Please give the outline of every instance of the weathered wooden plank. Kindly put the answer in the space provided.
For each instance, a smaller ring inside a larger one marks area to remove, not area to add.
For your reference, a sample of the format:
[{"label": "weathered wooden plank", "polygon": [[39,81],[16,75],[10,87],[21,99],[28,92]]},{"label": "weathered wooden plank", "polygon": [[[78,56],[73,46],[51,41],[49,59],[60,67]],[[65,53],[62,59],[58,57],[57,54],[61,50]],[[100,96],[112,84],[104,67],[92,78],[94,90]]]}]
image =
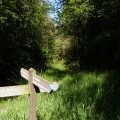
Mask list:
[{"label": "weathered wooden plank", "polygon": [[33,74],[35,74],[35,73],[34,69],[29,69],[29,74],[28,78],[29,80],[28,81],[30,89],[29,103],[30,104],[29,109],[29,120],[37,120],[36,113],[36,93],[33,83]]},{"label": "weathered wooden plank", "polygon": [[[50,83],[49,82],[43,79],[35,74],[35,71],[32,67],[33,72],[34,70],[33,77],[33,84],[37,86],[41,92],[45,92],[50,93],[52,89],[51,90]],[[21,68],[21,76],[27,80],[28,80],[28,77],[29,71],[23,68]]]},{"label": "weathered wooden plank", "polygon": [[40,92],[45,92],[50,93],[52,89],[51,90],[50,83],[49,82],[36,75],[33,75],[33,84],[37,86],[39,88]]},{"label": "weathered wooden plank", "polygon": [[[53,90],[54,91],[58,90],[59,86],[60,85],[56,82],[51,83],[48,81],[42,78],[37,75],[36,76],[36,71],[32,68],[31,68],[33,72],[33,84],[39,88],[40,92],[45,92],[49,93]],[[23,68],[21,68],[21,76],[27,80],[28,80],[28,77],[29,71]]]},{"label": "weathered wooden plank", "polygon": [[57,91],[59,87],[59,86],[58,82],[52,82],[50,85],[50,86],[53,91]]},{"label": "weathered wooden plank", "polygon": [[0,97],[6,97],[17,96],[21,95],[28,94],[30,93],[28,85],[18,85],[16,86],[10,86],[4,87],[0,87]]},{"label": "weathered wooden plank", "polygon": [[27,80],[28,80],[29,75],[29,71],[23,68],[21,68],[20,72],[22,77]]}]

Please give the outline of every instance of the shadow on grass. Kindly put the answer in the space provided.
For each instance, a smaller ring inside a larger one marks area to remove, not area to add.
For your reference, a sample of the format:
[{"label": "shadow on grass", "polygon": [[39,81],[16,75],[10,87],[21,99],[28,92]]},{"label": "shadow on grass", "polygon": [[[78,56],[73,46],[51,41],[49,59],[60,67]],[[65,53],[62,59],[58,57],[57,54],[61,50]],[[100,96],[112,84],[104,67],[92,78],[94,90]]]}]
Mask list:
[{"label": "shadow on grass", "polygon": [[[78,84],[77,82],[76,87],[80,84],[81,84],[82,79],[82,75],[81,78],[78,76],[74,76],[74,78],[69,84],[69,86],[73,86],[74,89],[67,92],[66,93],[63,97],[64,102],[63,102],[66,107],[67,110],[71,110],[67,113],[73,114],[73,112],[76,117],[75,120],[78,120],[78,118],[81,120],[85,119],[86,120],[120,120],[120,72],[116,71],[109,71],[105,76],[104,81],[105,81],[102,86],[99,86],[99,83],[94,83],[83,89],[79,90],[79,86],[75,91],[74,85],[75,87],[75,79],[79,79]],[[97,71],[96,76],[100,74]],[[81,105],[81,106],[78,110],[78,106]],[[102,89],[103,90],[99,92],[100,89]],[[83,112],[84,115],[80,114]],[[77,110],[73,110],[76,108],[77,108]],[[81,116],[83,117],[82,119]]]},{"label": "shadow on grass", "polygon": [[95,109],[96,107],[96,112],[99,113],[103,113],[104,117],[104,120],[120,120],[120,72],[116,71],[112,72],[108,72],[110,73],[106,76],[106,81],[102,87],[103,87],[103,89],[101,97],[98,100],[97,98]]},{"label": "shadow on grass", "polygon": [[[57,79],[60,80],[66,76],[66,74],[70,75],[72,79],[66,83],[65,91],[62,96],[63,100],[63,106],[64,106],[66,110],[65,112],[61,112],[61,116],[63,116],[63,114],[66,114],[66,118],[67,117],[72,120],[84,120],[82,119],[89,120],[120,120],[120,72],[116,71],[115,71],[110,72],[109,70],[105,76],[104,81],[105,81],[102,86],[99,86],[99,83],[94,83],[84,89],[79,89],[79,85],[81,84],[83,75],[80,75],[74,74],[74,72],[66,70],[65,71],[54,68],[52,68],[52,72],[49,72],[48,75],[52,76],[56,76]],[[100,76],[98,75],[102,72],[96,72],[96,76]],[[98,90],[101,89],[100,93],[98,93]],[[80,109],[79,107],[80,105]]]},{"label": "shadow on grass", "polygon": [[73,91],[71,90],[67,92],[62,96],[63,98],[63,106],[67,107],[66,108],[66,113],[64,114],[68,114],[66,115],[70,116],[70,120],[97,120],[95,119],[99,120],[98,119],[96,116],[92,115],[93,113],[91,112],[94,112],[93,105],[94,105],[95,97],[97,94],[98,85],[97,84],[93,84],[93,85],[84,89],[80,90],[79,89],[78,87],[77,90],[73,90]]},{"label": "shadow on grass", "polygon": [[[69,120],[120,120],[120,71],[109,71],[105,72],[99,71],[82,71],[78,73],[68,69],[69,70],[62,70],[56,67],[50,67],[50,71],[48,71],[47,70],[46,75],[51,76],[55,76],[56,80],[58,81],[63,80],[66,76],[67,75],[69,76],[63,83],[60,90],[62,94],[61,95],[63,101],[62,102],[62,106],[64,106],[64,111],[61,107],[61,109],[58,108],[59,113],[56,115],[55,120],[58,116],[60,118],[58,119]],[[85,82],[86,80],[88,85],[89,84],[89,80],[91,81],[93,77],[93,79],[101,79],[101,74],[102,72],[104,82],[100,85],[100,83],[98,82],[94,82],[91,84],[85,87]],[[92,77],[87,80],[83,79],[84,76],[90,74]],[[92,76],[91,74],[96,74]],[[52,114],[56,114],[58,113],[54,113]],[[53,119],[52,116],[51,119]],[[70,76],[70,80],[69,78]]]},{"label": "shadow on grass", "polygon": [[73,74],[71,71],[67,70],[61,70],[57,68],[49,66],[51,67],[48,68],[50,69],[45,72],[46,75],[52,77],[53,75],[56,79],[58,81],[62,79],[68,74],[70,75]]},{"label": "shadow on grass", "polygon": [[[74,72],[71,70],[61,70],[58,68],[50,67],[48,71],[47,70],[45,74],[48,76],[55,76],[55,79],[56,77],[58,81],[63,80],[65,80],[61,86],[60,89],[61,93],[62,92],[61,96],[62,100],[62,107],[64,108],[59,107],[58,110],[59,111],[52,111],[54,115],[55,114],[59,114],[55,116],[56,117],[51,116],[51,119],[56,120],[56,118],[62,119],[65,120],[94,120],[91,117],[91,109],[93,109],[93,107],[91,107],[93,104],[96,98],[97,91],[98,87],[99,87],[97,83],[93,83],[92,85],[88,85],[86,88],[83,83],[83,80],[84,74],[82,73],[89,74],[89,72],[82,72],[81,70],[81,73]],[[83,86],[81,85],[83,84]],[[67,79],[64,79],[65,78]]]}]

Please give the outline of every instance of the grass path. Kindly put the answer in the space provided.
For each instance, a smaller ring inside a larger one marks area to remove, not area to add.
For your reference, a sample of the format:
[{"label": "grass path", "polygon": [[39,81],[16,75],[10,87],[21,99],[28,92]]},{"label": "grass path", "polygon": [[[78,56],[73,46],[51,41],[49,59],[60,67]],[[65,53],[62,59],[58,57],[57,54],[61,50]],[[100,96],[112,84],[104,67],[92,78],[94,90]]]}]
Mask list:
[{"label": "grass path", "polygon": [[[43,73],[38,74],[44,78],[50,81],[58,81],[60,85],[60,89],[56,92],[54,92],[50,94],[42,93],[38,93],[37,96],[37,116],[38,120],[120,120],[120,102],[119,104],[120,98],[119,94],[120,90],[119,86],[120,84],[120,75],[118,71],[118,73],[110,72],[84,72],[86,71],[77,72],[69,70],[68,67],[65,66],[63,62],[59,62],[59,63],[49,65],[48,69]],[[27,96],[22,96],[22,97],[0,100],[0,120],[27,120],[28,118],[28,100]]]}]

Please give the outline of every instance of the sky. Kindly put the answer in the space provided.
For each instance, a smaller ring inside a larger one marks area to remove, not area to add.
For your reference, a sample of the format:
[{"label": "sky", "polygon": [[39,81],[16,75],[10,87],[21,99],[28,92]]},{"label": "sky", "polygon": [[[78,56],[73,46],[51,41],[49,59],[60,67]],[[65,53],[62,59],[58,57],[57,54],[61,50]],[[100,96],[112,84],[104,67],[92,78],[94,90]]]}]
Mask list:
[{"label": "sky", "polygon": [[[57,8],[57,1],[59,0],[47,0],[56,10]],[[57,15],[56,11],[50,11],[49,16],[53,18],[56,18],[57,16]]]}]

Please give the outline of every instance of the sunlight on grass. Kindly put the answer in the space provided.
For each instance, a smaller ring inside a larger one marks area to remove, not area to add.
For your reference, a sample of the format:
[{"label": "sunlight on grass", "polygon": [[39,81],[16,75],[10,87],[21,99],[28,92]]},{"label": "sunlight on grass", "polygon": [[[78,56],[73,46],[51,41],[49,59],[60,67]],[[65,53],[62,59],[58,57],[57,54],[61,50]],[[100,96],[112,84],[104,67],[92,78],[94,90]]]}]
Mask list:
[{"label": "sunlight on grass", "polygon": [[27,120],[28,118],[28,112],[27,114],[28,110],[28,100],[26,96],[21,96],[23,97],[14,97],[9,99],[5,98],[4,101],[5,102],[1,101],[4,103],[3,105],[4,105],[3,111],[1,108],[0,116],[0,120],[19,120],[24,119],[22,120],[26,119]]},{"label": "sunlight on grass", "polygon": [[[104,110],[104,108],[107,112],[107,103],[109,103],[109,98],[107,102],[106,96],[104,99],[104,95],[107,95],[108,97],[112,96],[112,94],[111,89],[105,90],[106,84],[104,88],[104,84],[108,83],[109,78],[109,74],[112,75],[112,73],[106,72],[91,72],[83,71],[76,73],[69,71],[63,63],[56,64],[50,65],[48,70],[41,74],[38,74],[42,77],[50,81],[54,81],[56,80],[60,84],[60,88],[57,92],[53,92],[50,94],[42,93],[38,93],[37,96],[37,116],[38,120],[107,120],[107,114]],[[0,115],[1,120],[7,120],[9,117],[9,120],[20,120],[27,120],[28,118],[28,101],[27,97],[17,97],[19,98],[12,99],[0,100],[0,110],[3,105],[5,107],[4,108]],[[119,109],[118,107],[118,112],[116,112],[116,117],[111,114],[113,118],[119,118],[120,114],[119,113]],[[111,109],[113,109],[113,105]]]}]

